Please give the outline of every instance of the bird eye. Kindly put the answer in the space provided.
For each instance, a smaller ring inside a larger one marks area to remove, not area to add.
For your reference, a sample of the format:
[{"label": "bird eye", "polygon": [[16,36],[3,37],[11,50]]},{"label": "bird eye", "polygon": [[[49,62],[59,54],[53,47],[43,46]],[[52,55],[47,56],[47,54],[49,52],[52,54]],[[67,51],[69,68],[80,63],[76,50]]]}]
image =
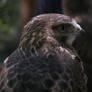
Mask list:
[{"label": "bird eye", "polygon": [[65,30],[70,27],[71,27],[71,24],[62,24],[60,28],[61,30]]},{"label": "bird eye", "polygon": [[63,25],[55,25],[57,26],[53,26],[52,29],[55,30],[64,30],[65,28],[65,26]]},{"label": "bird eye", "polygon": [[66,25],[59,25],[56,29],[60,31],[64,31],[66,27],[64,26]]},{"label": "bird eye", "polygon": [[70,24],[59,24],[61,25],[57,25],[53,27],[52,28],[52,29],[57,30],[63,31],[70,27],[72,25]]},{"label": "bird eye", "polygon": [[61,30],[64,30],[65,29],[65,25],[61,25]]}]

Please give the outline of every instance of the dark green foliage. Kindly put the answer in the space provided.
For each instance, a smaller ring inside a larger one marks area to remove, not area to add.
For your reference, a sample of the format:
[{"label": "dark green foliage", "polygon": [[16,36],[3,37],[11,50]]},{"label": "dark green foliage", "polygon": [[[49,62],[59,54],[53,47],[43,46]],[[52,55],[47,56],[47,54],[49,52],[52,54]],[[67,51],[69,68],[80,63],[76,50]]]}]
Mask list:
[{"label": "dark green foliage", "polygon": [[20,14],[19,12],[20,8],[19,10],[20,4],[19,0],[8,0],[4,1],[6,0],[1,0],[0,3],[0,62],[4,60],[17,46],[18,40],[18,36],[20,35],[18,35],[20,31],[19,32],[20,22]]}]

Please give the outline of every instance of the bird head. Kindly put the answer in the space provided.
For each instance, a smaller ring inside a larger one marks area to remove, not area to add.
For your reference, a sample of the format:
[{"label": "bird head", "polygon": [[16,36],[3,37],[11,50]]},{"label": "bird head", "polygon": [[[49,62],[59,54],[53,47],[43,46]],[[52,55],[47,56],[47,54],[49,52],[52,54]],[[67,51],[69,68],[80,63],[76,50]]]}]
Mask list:
[{"label": "bird head", "polygon": [[52,27],[53,31],[54,29],[54,33],[56,37],[56,38],[59,42],[60,43],[63,45],[68,45],[66,46],[71,47],[73,42],[76,38],[77,37],[80,35],[84,35],[85,33],[85,32],[81,27],[74,19],[69,19],[72,21],[63,22],[62,24],[62,22],[59,24]]},{"label": "bird head", "polygon": [[61,44],[65,45],[70,46],[68,47],[72,46],[73,41],[76,39],[77,35],[78,35],[84,32],[80,26],[76,21],[68,16],[59,14],[42,14],[44,15],[40,15],[35,17],[30,21],[29,21],[27,25],[25,25],[23,34],[22,34],[20,42],[20,46],[24,47],[22,48],[27,48],[27,47],[31,48],[36,47],[34,48],[39,48],[43,46],[51,47],[54,46],[54,47],[58,45],[63,45]]}]

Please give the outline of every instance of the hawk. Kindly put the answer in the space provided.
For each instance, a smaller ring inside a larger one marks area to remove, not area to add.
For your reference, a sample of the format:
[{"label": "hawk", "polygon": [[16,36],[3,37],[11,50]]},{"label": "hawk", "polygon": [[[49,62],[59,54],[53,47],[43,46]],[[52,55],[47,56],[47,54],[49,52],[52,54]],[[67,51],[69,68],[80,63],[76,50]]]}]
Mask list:
[{"label": "hawk", "polygon": [[86,86],[87,78],[84,72],[82,61],[77,57],[75,51],[73,51],[72,44],[75,39],[76,39],[77,35],[78,35],[82,32],[82,28],[77,24],[75,20],[67,16],[59,14],[45,14],[34,17],[24,28],[24,32],[23,32],[21,37],[19,46],[4,62],[0,76],[0,92],[87,92]]}]

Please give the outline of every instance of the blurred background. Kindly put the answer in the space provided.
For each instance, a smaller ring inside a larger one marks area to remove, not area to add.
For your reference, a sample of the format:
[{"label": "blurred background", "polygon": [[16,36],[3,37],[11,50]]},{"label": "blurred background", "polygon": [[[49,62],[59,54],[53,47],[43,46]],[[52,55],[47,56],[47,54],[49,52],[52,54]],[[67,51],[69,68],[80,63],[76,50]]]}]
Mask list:
[{"label": "blurred background", "polygon": [[1,62],[12,52],[16,49],[19,41],[19,37],[20,27],[21,23],[20,23],[21,21],[19,20],[21,20],[19,8],[20,8],[20,0],[0,0],[0,62]]}]

